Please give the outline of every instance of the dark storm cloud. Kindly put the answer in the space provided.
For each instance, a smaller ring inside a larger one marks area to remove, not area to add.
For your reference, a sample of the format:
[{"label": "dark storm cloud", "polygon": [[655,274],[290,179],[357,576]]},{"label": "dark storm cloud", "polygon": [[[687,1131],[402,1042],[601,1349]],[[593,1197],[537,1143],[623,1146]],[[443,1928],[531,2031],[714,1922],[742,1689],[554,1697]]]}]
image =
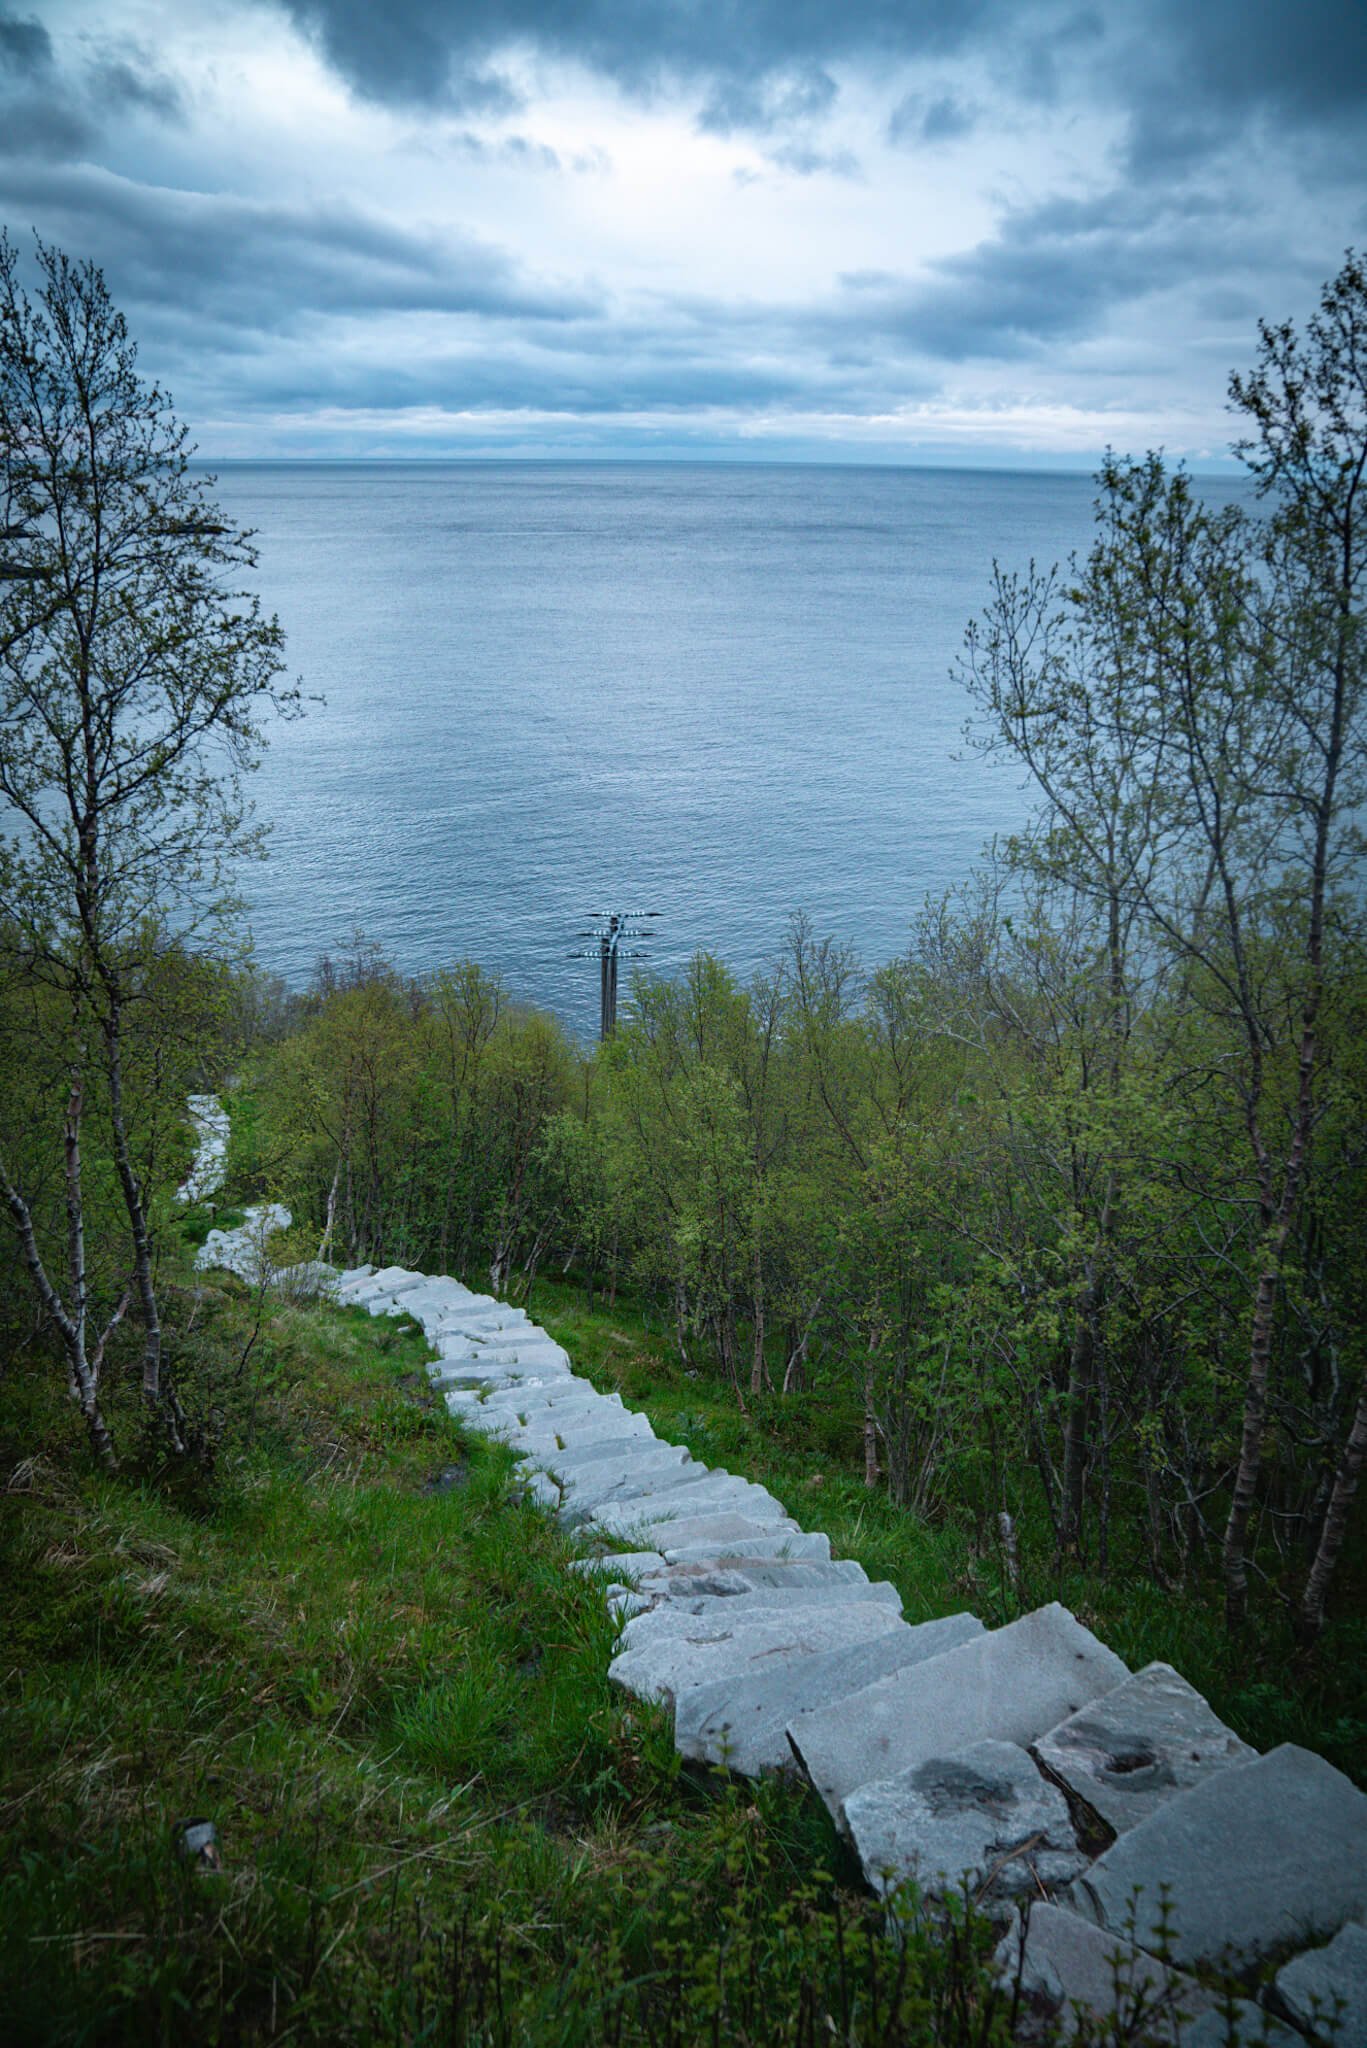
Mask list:
[{"label": "dark storm cloud", "polygon": [[0,156],[27,156],[63,160],[91,153],[102,131],[127,117],[145,114],[163,121],[180,119],[184,109],[179,87],[140,45],[128,39],[101,39],[75,69],[63,70],[56,64],[50,33],[36,21],[0,11]]},{"label": "dark storm cloud", "polygon": [[720,8],[710,0],[459,0],[391,0],[381,9],[370,0],[279,0],[296,22],[316,35],[327,57],[358,92],[379,99],[433,104],[468,89],[468,81],[488,77],[500,51],[525,42],[549,54],[583,63],[632,90],[653,90],[669,79],[682,77],[740,85],[782,71],[811,76],[828,62],[866,55],[945,54],[964,47],[984,20],[1013,13],[1007,0],[856,0],[835,7],[818,0],[750,0]]},{"label": "dark storm cloud", "polygon": [[144,51],[134,46],[104,49],[94,57],[87,70],[87,92],[108,118],[117,119],[126,113],[145,112],[163,120],[180,120],[184,113],[184,97],[176,81],[158,70]]},{"label": "dark storm cloud", "polygon": [[[360,95],[427,105],[511,91],[498,69],[500,55],[516,44],[581,62],[631,90],[652,92],[668,81],[693,80],[704,92],[702,118],[709,127],[762,129],[775,119],[775,80],[790,79],[787,119],[809,118],[830,103],[824,86],[804,109],[802,81],[820,81],[840,61],[974,57],[1020,96],[1047,101],[1060,96],[1064,79],[1086,66],[1098,92],[1132,111],[1138,154],[1161,152],[1166,133],[1189,147],[1203,131],[1211,138],[1259,112],[1298,124],[1361,114],[1367,92],[1367,9],[1360,0],[1121,0],[1098,9],[1055,0],[739,0],[723,9],[706,0],[390,0],[276,0],[316,40],[329,60]],[[952,100],[920,116],[942,139],[956,119]]]},{"label": "dark storm cloud", "polygon": [[972,249],[937,262],[928,281],[909,285],[877,272],[848,272],[841,281],[851,295],[846,316],[942,361],[1015,358],[1084,336],[1098,327],[1107,311],[1152,293],[1196,285],[1222,268],[1276,262],[1276,241],[1251,226],[1238,230],[1215,201],[1195,194],[1156,196],[1127,187],[1084,201],[1059,198],[1009,216],[998,233]]},{"label": "dark storm cloud", "polygon": [[4,9],[0,9],[0,70],[30,76],[42,74],[50,68],[52,61],[51,39],[47,30],[33,17],[18,17]]},{"label": "dark storm cloud", "polygon": [[888,123],[888,140],[898,146],[921,143],[931,145],[960,139],[970,133],[976,125],[977,114],[953,95],[945,94],[930,98],[913,92],[899,102],[890,115]]},{"label": "dark storm cloud", "polygon": [[1237,0],[1159,0],[1132,22],[1117,57],[1131,122],[1126,162],[1133,176],[1172,176],[1221,147],[1254,120],[1325,137],[1334,129],[1350,136],[1350,147],[1367,145],[1367,8],[1353,0],[1275,0],[1260,6]]},{"label": "dark storm cloud", "polygon": [[716,84],[699,113],[699,124],[705,131],[728,136],[739,131],[764,132],[820,116],[832,107],[839,91],[833,78],[821,66],[807,66],[785,75],[756,78],[729,77]]},{"label": "dark storm cloud", "polygon": [[139,185],[88,166],[73,166],[39,175],[0,164],[0,207],[11,220],[36,219],[67,251],[99,260],[118,295],[133,306],[171,308],[182,319],[263,333],[286,331],[309,313],[355,315],[394,312],[460,313],[542,320],[572,319],[594,309],[591,295],[543,287],[526,278],[503,251],[474,237],[401,230],[345,206],[274,203]]}]

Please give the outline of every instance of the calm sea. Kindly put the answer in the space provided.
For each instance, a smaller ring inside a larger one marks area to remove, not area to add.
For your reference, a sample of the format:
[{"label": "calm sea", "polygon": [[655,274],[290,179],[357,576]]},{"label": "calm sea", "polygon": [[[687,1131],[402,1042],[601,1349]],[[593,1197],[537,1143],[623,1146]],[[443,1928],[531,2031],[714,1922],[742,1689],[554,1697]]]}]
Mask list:
[{"label": "calm sea", "polygon": [[585,1034],[596,1026],[596,969],[572,956],[587,913],[616,908],[662,912],[650,955],[666,971],[706,947],[746,974],[773,952],[795,908],[875,962],[902,949],[921,900],[966,878],[987,839],[1020,823],[1027,800],[1013,772],[965,752],[960,735],[969,706],[950,674],[968,620],[987,601],[991,564],[1051,563],[1088,544],[1093,486],[1086,476],[875,468],[690,464],[238,464],[219,469],[219,503],[259,531],[261,595],[286,628],[291,668],[327,701],[279,732],[253,792],[272,828],[270,861],[245,877],[260,960],[297,984],[359,927],[407,972],[472,956]]}]

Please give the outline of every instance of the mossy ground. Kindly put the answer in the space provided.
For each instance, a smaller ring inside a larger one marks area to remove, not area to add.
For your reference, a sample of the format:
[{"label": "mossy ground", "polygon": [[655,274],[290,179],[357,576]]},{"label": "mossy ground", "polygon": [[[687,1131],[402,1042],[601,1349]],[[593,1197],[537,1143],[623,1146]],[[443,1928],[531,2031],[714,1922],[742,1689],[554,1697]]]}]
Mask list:
[{"label": "mossy ground", "polygon": [[[174,1303],[178,1376],[215,1457],[171,1471],[136,1442],[131,1394],[110,1390],[126,1464],[112,1479],[90,1468],[52,1366],[27,1353],[0,1377],[0,1544],[6,1605],[0,1629],[0,1986],[6,2040],[19,2042],[345,2041],[594,2042],[977,2041],[999,2040],[1007,2015],[982,1992],[983,1929],[927,1931],[899,1950],[861,1898],[818,1805],[790,1786],[734,1787],[680,1770],[666,1718],[608,1687],[609,1630],[599,1592],[565,1568],[572,1550],[545,1517],[521,1503],[508,1454],[460,1434],[427,1392],[422,1341],[411,1327],[313,1308],[258,1309],[231,1282],[186,1291]],[[223,1870],[201,1873],[176,1854],[180,1823],[201,1816],[216,1824]]]}]

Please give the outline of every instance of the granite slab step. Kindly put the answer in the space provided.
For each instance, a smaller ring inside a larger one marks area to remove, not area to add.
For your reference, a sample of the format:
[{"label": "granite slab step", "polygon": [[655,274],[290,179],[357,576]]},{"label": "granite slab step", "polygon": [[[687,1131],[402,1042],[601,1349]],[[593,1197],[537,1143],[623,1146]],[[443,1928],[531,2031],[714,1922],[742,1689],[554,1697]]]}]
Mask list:
[{"label": "granite slab step", "polygon": [[[577,1478],[565,1483],[561,1518],[566,1526],[580,1526],[600,1509],[661,1500],[667,1496],[688,1494],[713,1477],[711,1469],[686,1457],[635,1465],[624,1472],[614,1466],[602,1469],[596,1477],[581,1471]],[[667,1445],[669,1451],[681,1448]]]},{"label": "granite slab step", "polygon": [[[677,1487],[653,1496],[640,1496],[624,1503],[610,1502],[595,1507],[591,1518],[595,1527],[623,1541],[645,1535],[646,1545],[657,1546],[656,1540],[668,1527],[680,1528],[724,1515],[741,1516],[751,1525],[770,1524],[797,1527],[778,1502],[762,1488],[711,1476],[695,1485]],[[744,1534],[747,1530],[709,1530],[695,1540],[704,1540],[710,1535]],[[687,1535],[679,1535],[679,1541],[694,1540]]]},{"label": "granite slab step", "polygon": [[882,1897],[909,1883],[924,1898],[971,1895],[981,1901],[1037,1895],[1068,1884],[1086,1867],[1087,1855],[1078,1847],[1065,1794],[1043,1775],[1024,1747],[990,1738],[916,1763],[892,1778],[859,1785],[844,1801],[845,1822],[868,1884]]},{"label": "granite slab step", "polygon": [[[1153,2042],[1167,2048],[1228,2048],[1231,2037],[1225,2030],[1227,1999],[1118,1936],[1105,1931],[1059,1902],[1035,1900],[1023,1920],[1019,1916],[995,1952],[994,1965],[1002,1989],[1012,1994],[1019,1979],[1022,2007],[1022,2037],[1033,2040],[1042,2028],[1051,2040],[1072,2040],[1083,2033],[1088,2041]],[[1242,2048],[1294,2048],[1300,2038],[1250,2001],[1235,2000],[1230,2013]]]},{"label": "granite slab step", "polygon": [[715,1511],[665,1522],[652,1522],[642,1516],[621,1526],[615,1522],[608,1524],[608,1532],[622,1538],[636,1538],[640,1547],[661,1548],[669,1558],[678,1547],[710,1543],[742,1548],[751,1539],[780,1536],[791,1539],[803,1534],[796,1524],[779,1515],[762,1517],[748,1511],[744,1513],[720,1507]]},{"label": "granite slab step", "polygon": [[610,1681],[641,1698],[667,1701],[682,1689],[735,1673],[777,1668],[782,1664],[863,1641],[900,1625],[894,1610],[866,1601],[838,1608],[805,1608],[766,1615],[752,1614],[737,1621],[693,1622],[690,1629],[648,1629],[657,1612],[641,1614],[625,1624],[621,1649],[609,1667]]},{"label": "granite slab step", "polygon": [[421,1324],[426,1332],[435,1331],[445,1315],[456,1312],[457,1305],[445,1292],[441,1283],[423,1279],[417,1287],[393,1291],[371,1299],[366,1304],[371,1315],[410,1316]]},{"label": "granite slab step", "polygon": [[1303,1953],[1282,1968],[1275,1980],[1276,1995],[1283,2011],[1303,2030],[1310,2040],[1327,2048],[1348,2048],[1351,2043],[1367,2043],[1367,1925],[1354,1921],[1345,1925],[1328,1945]]},{"label": "granite slab step", "polygon": [[[675,1742],[683,1756],[726,1766],[744,1776],[797,1768],[786,1731],[793,1714],[844,1700],[875,1680],[926,1661],[984,1631],[981,1622],[973,1615],[963,1614],[913,1626],[908,1624],[857,1646],[814,1656],[779,1673],[759,1673],[740,1680],[725,1679],[679,1692],[675,1706]],[[654,1583],[648,1576],[641,1581],[644,1590]]]},{"label": "granite slab step", "polygon": [[610,1491],[629,1474],[663,1476],[667,1470],[707,1473],[708,1468],[695,1465],[686,1448],[654,1437],[644,1441],[637,1434],[623,1435],[616,1439],[599,1440],[574,1449],[567,1447],[537,1455],[562,1482],[567,1500],[591,1506],[601,1488]]},{"label": "granite slab step", "polygon": [[[664,1444],[641,1437],[641,1449],[622,1455],[616,1463],[600,1459],[591,1478],[584,1475],[584,1470],[567,1470],[557,1460],[553,1469],[564,1490],[560,1519],[566,1528],[590,1531],[594,1510],[604,1506],[627,1479],[648,1473],[666,1480],[671,1473],[691,1473],[691,1459],[682,1444]],[[632,1549],[659,1548],[658,1544],[639,1544],[630,1536],[613,1536],[614,1542],[627,1542]],[[597,1536],[609,1536],[608,1530],[596,1530]]]},{"label": "granite slab step", "polygon": [[777,1618],[801,1608],[846,1607],[856,1604],[871,1604],[890,1610],[900,1621],[902,1604],[896,1588],[887,1582],[759,1587],[737,1595],[654,1598],[654,1584],[648,1577],[639,1581],[640,1590],[652,1598],[647,1634],[689,1633],[699,1625],[738,1626],[755,1615]]},{"label": "granite slab step", "polygon": [[768,1536],[752,1537],[742,1542],[727,1540],[674,1546],[662,1540],[660,1546],[669,1564],[694,1563],[744,1567],[749,1561],[785,1558],[830,1561],[830,1542],[825,1532],[780,1531]]},{"label": "granite slab step", "polygon": [[486,1404],[491,1413],[501,1413],[528,1421],[552,1412],[578,1411],[612,1413],[622,1417],[633,1416],[633,1430],[638,1431],[645,1418],[626,1409],[618,1396],[600,1394],[572,1375],[552,1375],[533,1384],[518,1381],[505,1388],[492,1390]]},{"label": "granite slab step", "polygon": [[[552,1447],[528,1454],[534,1461],[553,1474],[562,1486],[561,1518],[567,1527],[586,1527],[588,1515],[602,1493],[610,1494],[612,1481],[632,1472],[679,1470],[686,1462],[689,1454],[680,1446],[620,1434],[574,1449]],[[596,1485],[583,1480],[583,1475],[590,1469],[600,1474]]]},{"label": "granite slab step", "polygon": [[1218,1770],[1251,1760],[1257,1753],[1222,1723],[1204,1699],[1169,1665],[1153,1662],[1032,1744],[1035,1755],[1060,1781],[1116,1834],[1126,1832],[1173,1796]]},{"label": "granite slab step", "polygon": [[568,1449],[585,1446],[591,1442],[633,1437],[643,1443],[656,1441],[647,1419],[632,1412],[584,1412],[573,1409],[559,1413],[552,1408],[545,1417],[527,1426],[505,1425],[508,1441],[528,1452],[547,1452],[562,1447]]},{"label": "granite slab step", "polygon": [[1110,1931],[1124,1929],[1144,1948],[1163,1940],[1163,1897],[1168,1901],[1167,1951],[1179,1966],[1246,1970],[1338,1933],[1347,1921],[1367,1918],[1367,1795],[1320,1756],[1288,1743],[1248,1763],[1232,1765],[1180,1792],[1117,1839],[1075,1886],[1075,1903]]},{"label": "granite slab step", "polygon": [[397,1299],[405,1292],[414,1291],[422,1285],[426,1276],[397,1267],[390,1267],[373,1272],[363,1280],[348,1287],[339,1299],[341,1305],[370,1307],[371,1302],[380,1299]]},{"label": "granite slab step", "polygon": [[854,1560],[753,1560],[743,1569],[702,1564],[664,1567],[652,1581],[652,1588],[660,1598],[686,1599],[699,1596],[731,1597],[766,1588],[785,1591],[803,1587],[857,1587],[869,1584],[865,1570]]},{"label": "granite slab step", "polygon": [[646,1551],[630,1553],[610,1553],[602,1557],[578,1558],[570,1562],[569,1569],[577,1574],[610,1582],[618,1580],[631,1585],[665,1563],[659,1552]]},{"label": "granite slab step", "polygon": [[524,1367],[516,1364],[492,1365],[470,1360],[439,1358],[429,1365],[429,1376],[437,1385],[457,1387],[476,1395],[505,1391],[514,1393],[550,1385],[570,1376],[552,1367]]},{"label": "granite slab step", "polygon": [[946,1651],[943,1656],[885,1677],[844,1701],[798,1714],[787,1730],[796,1755],[839,1825],[844,1800],[862,1784],[893,1776],[921,1762],[989,1738],[1027,1745],[1130,1675],[1122,1661],[1056,1602],[998,1630]]},{"label": "granite slab step", "polygon": [[[527,1443],[527,1453],[543,1464],[551,1464],[568,1489],[593,1487],[626,1460],[667,1452],[667,1457],[656,1461],[656,1470],[705,1470],[705,1466],[694,1466],[682,1444],[668,1444],[653,1431],[646,1415],[632,1415],[631,1410],[597,1405],[567,1408],[553,1406],[523,1425],[523,1437],[544,1439],[543,1444]],[[641,1464],[638,1477],[644,1484],[649,1467]],[[552,1442],[557,1435],[565,1442]]]}]

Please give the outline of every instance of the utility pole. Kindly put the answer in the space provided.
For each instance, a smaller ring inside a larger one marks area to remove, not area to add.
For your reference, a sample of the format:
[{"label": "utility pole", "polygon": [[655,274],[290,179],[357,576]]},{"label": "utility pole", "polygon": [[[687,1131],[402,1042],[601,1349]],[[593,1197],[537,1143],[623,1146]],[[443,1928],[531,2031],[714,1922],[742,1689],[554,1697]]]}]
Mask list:
[{"label": "utility pole", "polygon": [[605,1042],[614,1034],[617,1014],[619,959],[625,951],[627,957],[648,957],[643,948],[622,946],[624,940],[647,936],[642,927],[646,921],[660,917],[659,911],[641,912],[591,912],[593,924],[578,936],[597,941],[593,948],[571,954],[571,958],[597,958],[600,970],[600,1040]]}]

